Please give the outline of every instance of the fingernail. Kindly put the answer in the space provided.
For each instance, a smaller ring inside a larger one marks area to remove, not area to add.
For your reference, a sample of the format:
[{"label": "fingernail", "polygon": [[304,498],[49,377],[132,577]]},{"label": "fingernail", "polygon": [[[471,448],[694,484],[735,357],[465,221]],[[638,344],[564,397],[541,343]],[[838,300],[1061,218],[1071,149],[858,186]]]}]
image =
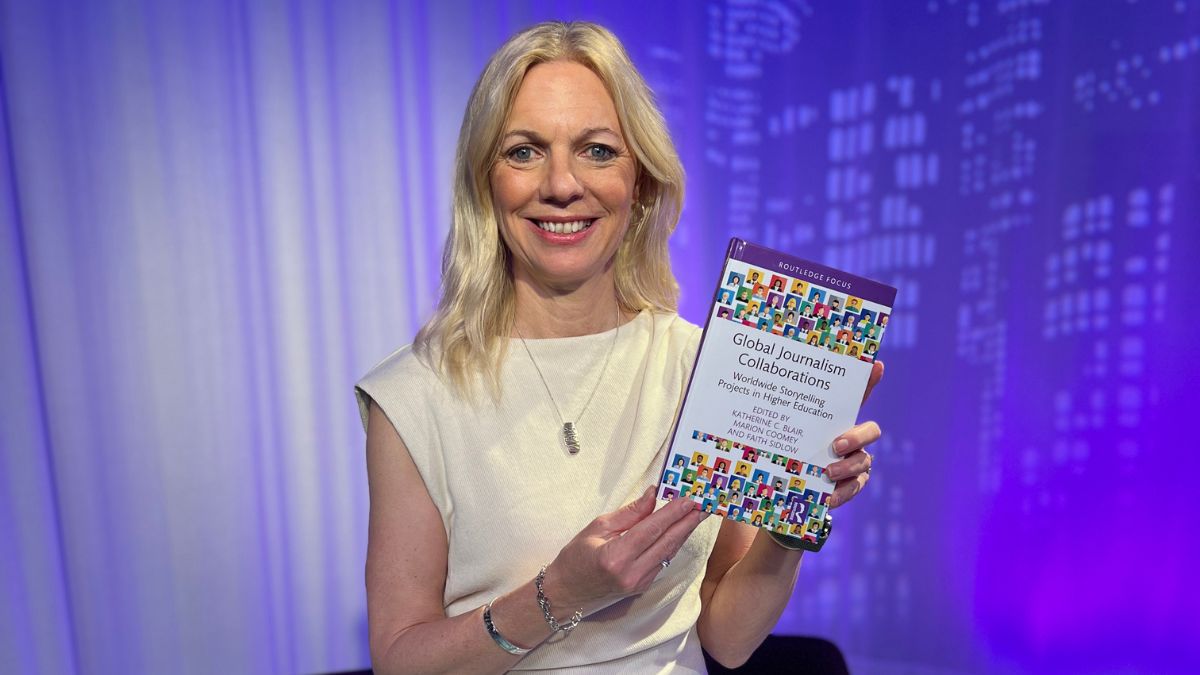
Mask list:
[{"label": "fingernail", "polygon": [[843,438],[835,441],[833,446],[836,453],[841,455],[848,448],[850,444],[849,440]]},{"label": "fingernail", "polygon": [[827,478],[831,481],[836,481],[837,479],[835,478],[833,469],[826,467],[825,472]]}]

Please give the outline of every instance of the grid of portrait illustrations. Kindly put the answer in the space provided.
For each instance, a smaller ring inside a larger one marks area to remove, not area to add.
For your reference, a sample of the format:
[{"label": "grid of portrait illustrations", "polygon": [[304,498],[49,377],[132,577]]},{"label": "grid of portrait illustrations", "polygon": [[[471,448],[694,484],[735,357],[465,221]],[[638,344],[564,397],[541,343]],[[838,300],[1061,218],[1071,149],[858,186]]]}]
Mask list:
[{"label": "grid of portrait illustrations", "polygon": [[890,318],[890,308],[837,290],[798,278],[764,271],[731,258],[722,284],[718,291],[714,310],[717,317],[868,362],[874,360]]},{"label": "grid of portrait illustrations", "polygon": [[808,479],[821,477],[825,471],[823,467],[695,429],[684,447],[685,452],[674,452],[663,473],[661,495],[664,500],[681,496],[699,502],[704,511],[732,520],[815,541],[828,507],[829,493],[808,486]]}]

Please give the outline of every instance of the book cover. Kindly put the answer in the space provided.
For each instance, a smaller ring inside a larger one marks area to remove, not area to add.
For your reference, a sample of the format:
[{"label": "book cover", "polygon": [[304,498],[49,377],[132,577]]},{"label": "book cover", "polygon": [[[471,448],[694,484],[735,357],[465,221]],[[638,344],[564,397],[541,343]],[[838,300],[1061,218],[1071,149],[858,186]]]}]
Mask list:
[{"label": "book cover", "polygon": [[824,468],[838,459],[831,446],[833,439],[854,426],[873,362],[889,326],[896,288],[734,238],[730,246],[704,330],[694,369],[675,427],[658,490],[659,498],[689,497],[712,514],[814,541],[821,527],[834,486]]}]

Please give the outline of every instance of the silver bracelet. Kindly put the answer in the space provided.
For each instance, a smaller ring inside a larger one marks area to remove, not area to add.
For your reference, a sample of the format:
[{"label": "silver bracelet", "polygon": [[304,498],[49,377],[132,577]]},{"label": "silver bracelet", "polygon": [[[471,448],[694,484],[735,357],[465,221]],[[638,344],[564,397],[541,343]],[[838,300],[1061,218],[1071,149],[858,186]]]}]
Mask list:
[{"label": "silver bracelet", "polygon": [[546,568],[544,565],[540,570],[535,580],[535,585],[537,592],[537,601],[543,612],[544,618],[553,631],[558,632],[568,633],[572,630],[581,622],[583,614],[583,609],[581,608],[575,612],[569,621],[564,624],[557,621],[550,611],[550,601],[545,595],[543,589],[543,583],[546,572]]},{"label": "silver bracelet", "polygon": [[492,620],[491,613],[491,608],[495,598],[484,607],[483,618],[484,625],[489,635],[498,646],[510,654],[517,655],[523,655],[529,653],[531,649],[523,648],[519,647],[502,636],[496,628]]}]

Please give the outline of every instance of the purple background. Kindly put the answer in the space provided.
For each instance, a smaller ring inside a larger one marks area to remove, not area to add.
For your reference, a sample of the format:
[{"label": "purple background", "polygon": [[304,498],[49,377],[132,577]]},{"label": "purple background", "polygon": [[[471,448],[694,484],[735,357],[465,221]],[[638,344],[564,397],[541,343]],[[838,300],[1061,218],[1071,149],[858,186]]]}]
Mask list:
[{"label": "purple background", "polygon": [[361,431],[350,387],[361,373],[413,335],[435,301],[453,147],[466,96],[488,55],[513,31],[545,18],[598,19],[619,33],[660,98],[689,175],[687,204],[672,249],[686,317],[699,322],[729,236],[739,236],[899,287],[885,351],[887,377],[863,413],[885,429],[870,489],[844,510],[827,549],[806,559],[797,596],[777,630],[830,637],[846,651],[857,673],[1162,673],[1200,670],[1200,622],[1193,576],[1198,566],[1195,336],[1200,226],[1200,1],[1040,0],[593,2],[291,2],[103,0],[84,2],[0,0],[0,672],[313,672],[367,665],[363,571],[367,503]]}]

